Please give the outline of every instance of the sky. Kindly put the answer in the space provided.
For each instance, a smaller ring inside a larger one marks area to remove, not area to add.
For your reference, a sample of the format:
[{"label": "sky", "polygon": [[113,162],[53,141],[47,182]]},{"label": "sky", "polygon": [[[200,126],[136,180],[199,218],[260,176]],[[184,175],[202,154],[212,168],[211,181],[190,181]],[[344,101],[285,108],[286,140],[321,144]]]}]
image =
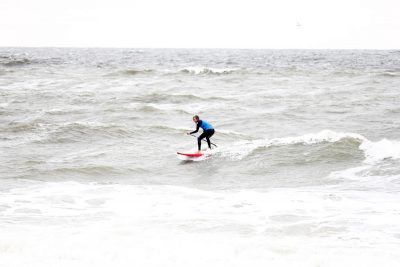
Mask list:
[{"label": "sky", "polygon": [[93,0],[0,0],[0,46],[69,47],[110,47],[155,48],[268,48],[286,49],[290,48],[307,49],[400,49],[400,0],[219,0]]}]

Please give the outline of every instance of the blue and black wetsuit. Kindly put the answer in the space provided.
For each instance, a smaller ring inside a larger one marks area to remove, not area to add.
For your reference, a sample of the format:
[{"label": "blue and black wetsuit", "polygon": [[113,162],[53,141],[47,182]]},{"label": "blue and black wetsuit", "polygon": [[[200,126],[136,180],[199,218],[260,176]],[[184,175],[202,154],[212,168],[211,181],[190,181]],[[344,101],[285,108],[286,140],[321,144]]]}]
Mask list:
[{"label": "blue and black wetsuit", "polygon": [[199,120],[196,126],[196,130],[190,133],[191,134],[196,133],[200,130],[198,129],[201,128],[203,129],[203,133],[198,137],[198,149],[200,152],[201,148],[201,140],[204,138],[206,138],[208,145],[208,146],[211,150],[211,143],[209,138],[215,133],[215,131],[212,125],[209,123],[203,120]]}]

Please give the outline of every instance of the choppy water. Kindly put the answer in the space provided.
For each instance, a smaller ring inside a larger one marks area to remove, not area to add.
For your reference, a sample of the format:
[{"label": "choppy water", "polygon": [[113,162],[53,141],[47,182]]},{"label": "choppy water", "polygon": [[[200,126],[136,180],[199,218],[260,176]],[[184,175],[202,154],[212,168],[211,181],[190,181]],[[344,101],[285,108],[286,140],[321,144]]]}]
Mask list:
[{"label": "choppy water", "polygon": [[[225,50],[66,49],[0,48],[0,260],[4,266],[267,266],[355,266],[396,266],[400,261],[400,105],[400,51]],[[218,146],[212,158],[197,162],[182,162],[174,152],[196,148],[195,139],[184,134],[195,127],[190,119],[196,113],[213,124],[217,130],[213,140]]]}]

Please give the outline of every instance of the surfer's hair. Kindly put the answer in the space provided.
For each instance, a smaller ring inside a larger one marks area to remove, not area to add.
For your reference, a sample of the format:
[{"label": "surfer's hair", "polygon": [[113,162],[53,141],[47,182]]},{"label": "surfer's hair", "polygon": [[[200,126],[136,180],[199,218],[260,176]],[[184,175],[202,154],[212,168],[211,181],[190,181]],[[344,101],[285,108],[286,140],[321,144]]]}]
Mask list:
[{"label": "surfer's hair", "polygon": [[199,120],[199,116],[198,115],[195,115],[194,117],[193,115],[193,119]]}]

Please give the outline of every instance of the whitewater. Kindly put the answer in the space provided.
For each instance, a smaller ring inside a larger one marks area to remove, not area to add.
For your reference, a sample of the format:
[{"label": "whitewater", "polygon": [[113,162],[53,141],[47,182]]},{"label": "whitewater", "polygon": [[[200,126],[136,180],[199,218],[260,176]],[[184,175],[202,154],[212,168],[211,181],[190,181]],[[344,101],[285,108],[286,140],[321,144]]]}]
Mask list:
[{"label": "whitewater", "polygon": [[[0,48],[0,265],[5,267],[34,266],[279,266],[397,266],[400,261],[400,107],[400,50],[250,50],[196,49]],[[194,162],[182,161],[175,152],[196,150],[196,139],[185,133],[195,128],[191,117],[196,114],[210,122],[217,130],[211,141],[218,145],[207,158]]]}]

